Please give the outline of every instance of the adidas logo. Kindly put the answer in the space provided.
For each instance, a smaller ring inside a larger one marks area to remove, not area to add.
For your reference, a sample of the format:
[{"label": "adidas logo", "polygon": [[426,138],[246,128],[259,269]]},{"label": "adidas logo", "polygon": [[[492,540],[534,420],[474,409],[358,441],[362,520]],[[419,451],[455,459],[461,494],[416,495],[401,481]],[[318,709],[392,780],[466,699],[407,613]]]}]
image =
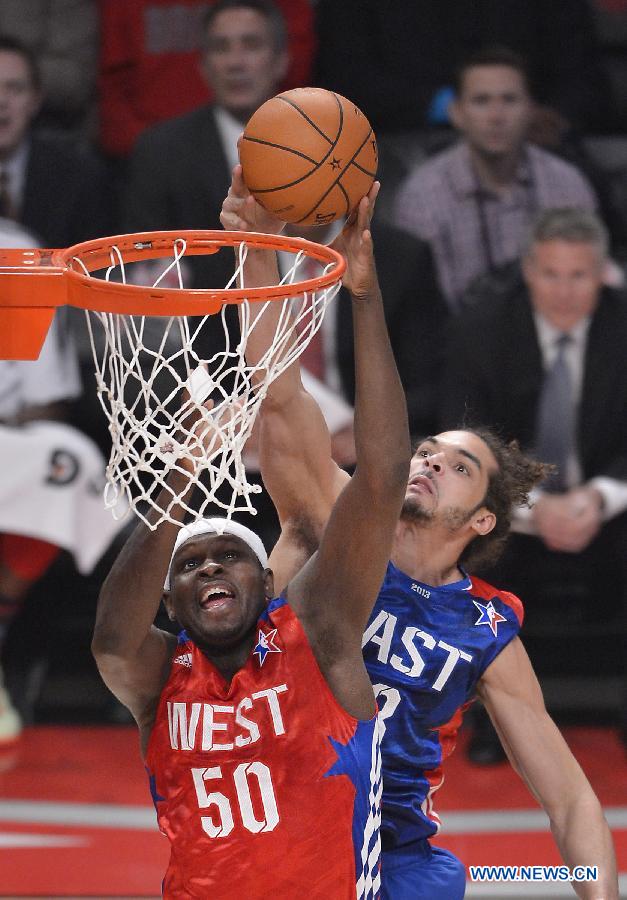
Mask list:
[{"label": "adidas logo", "polygon": [[174,658],[173,662],[184,666],[188,668],[192,668],[192,654],[189,652],[181,654],[180,656]]}]

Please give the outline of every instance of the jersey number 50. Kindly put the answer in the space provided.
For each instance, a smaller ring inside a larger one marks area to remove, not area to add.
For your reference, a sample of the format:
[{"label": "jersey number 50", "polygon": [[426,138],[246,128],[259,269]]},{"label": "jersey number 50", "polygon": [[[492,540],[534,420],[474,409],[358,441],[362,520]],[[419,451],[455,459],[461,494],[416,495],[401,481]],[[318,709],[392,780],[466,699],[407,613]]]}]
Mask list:
[{"label": "jersey number 50", "polygon": [[[234,789],[241,822],[250,833],[268,832],[274,830],[280,820],[270,770],[266,765],[259,761],[248,763],[240,763],[233,772]],[[235,826],[232,803],[226,795],[217,791],[207,792],[207,781],[223,778],[221,767],[193,768],[191,770],[200,809],[215,807],[215,813],[210,816],[200,816],[203,829],[211,838],[226,837],[232,832]],[[251,777],[256,780],[261,799],[263,818],[256,818],[249,782]]]}]

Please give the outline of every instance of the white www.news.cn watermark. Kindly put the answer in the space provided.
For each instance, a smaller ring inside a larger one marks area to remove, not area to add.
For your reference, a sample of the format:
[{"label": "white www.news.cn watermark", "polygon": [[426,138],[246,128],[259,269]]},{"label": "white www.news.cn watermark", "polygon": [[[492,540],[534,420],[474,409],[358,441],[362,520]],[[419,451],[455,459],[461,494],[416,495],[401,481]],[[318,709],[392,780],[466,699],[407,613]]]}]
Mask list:
[{"label": "white www.news.cn watermark", "polygon": [[598,866],[577,866],[572,869],[566,866],[548,866],[542,865],[520,866],[485,866],[469,866],[470,880],[474,882],[593,882],[598,880]]}]

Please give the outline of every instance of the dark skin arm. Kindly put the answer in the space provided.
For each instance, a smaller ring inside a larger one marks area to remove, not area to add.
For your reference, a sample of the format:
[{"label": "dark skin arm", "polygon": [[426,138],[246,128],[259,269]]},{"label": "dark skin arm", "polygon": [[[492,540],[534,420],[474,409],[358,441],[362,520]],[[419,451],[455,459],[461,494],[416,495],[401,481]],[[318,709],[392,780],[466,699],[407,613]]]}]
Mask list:
[{"label": "dark skin arm", "polygon": [[[167,678],[176,642],[175,636],[155,627],[153,623],[163,595],[163,586],[178,530],[178,526],[165,521],[153,532],[142,521],[137,526],[120,553],[103,585],[99,596],[92,648],[101,676],[114,695],[130,710],[140,729],[144,752],[159,696]],[[172,477],[170,481],[173,489],[184,488],[184,480]],[[169,498],[162,492],[159,499],[164,504]],[[148,518],[154,521],[157,515],[153,510]],[[179,521],[183,521],[183,510],[179,508]]]},{"label": "dark skin arm", "polygon": [[[180,525],[164,520],[154,531],[141,521],[121,551],[103,585],[99,596],[92,648],[101,676],[114,695],[130,710],[140,729],[142,748],[145,752],[159,697],[168,675],[177,640],[175,636],[155,627],[153,623],[164,593],[163,586]],[[181,459],[178,466],[169,473],[166,485],[157,498],[157,509],[152,509],[146,518],[152,524],[158,521],[161,509],[168,508],[174,494],[181,496],[183,501],[189,499],[191,462]],[[183,523],[185,509],[177,503],[169,511],[173,521]]]},{"label": "dark skin arm", "polygon": [[384,577],[406,488],[411,452],[405,398],[386,330],[382,300],[372,260],[372,243],[366,225],[367,200],[363,200],[354,234],[345,234],[345,239],[359,243],[358,253],[365,266],[351,284],[356,370],[355,436],[357,461],[356,472],[336,501],[321,540],[319,551],[288,586],[288,596],[303,625],[322,671],[337,700],[350,713],[361,719],[372,714],[374,708],[371,684],[364,667],[361,651],[361,638]]}]

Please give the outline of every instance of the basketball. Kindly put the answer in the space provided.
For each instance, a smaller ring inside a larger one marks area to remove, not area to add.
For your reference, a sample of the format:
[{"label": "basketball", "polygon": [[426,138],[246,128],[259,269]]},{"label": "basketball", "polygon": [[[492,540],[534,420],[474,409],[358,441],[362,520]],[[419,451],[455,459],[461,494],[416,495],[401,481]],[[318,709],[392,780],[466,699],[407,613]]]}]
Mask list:
[{"label": "basketball", "polygon": [[253,115],[246,126],[239,150],[244,180],[248,188],[262,206],[284,221],[306,225],[323,225],[350,213],[369,190],[375,177],[377,166],[377,143],[370,124],[359,108],[341,95],[319,88],[298,88],[280,94],[265,102]]}]

